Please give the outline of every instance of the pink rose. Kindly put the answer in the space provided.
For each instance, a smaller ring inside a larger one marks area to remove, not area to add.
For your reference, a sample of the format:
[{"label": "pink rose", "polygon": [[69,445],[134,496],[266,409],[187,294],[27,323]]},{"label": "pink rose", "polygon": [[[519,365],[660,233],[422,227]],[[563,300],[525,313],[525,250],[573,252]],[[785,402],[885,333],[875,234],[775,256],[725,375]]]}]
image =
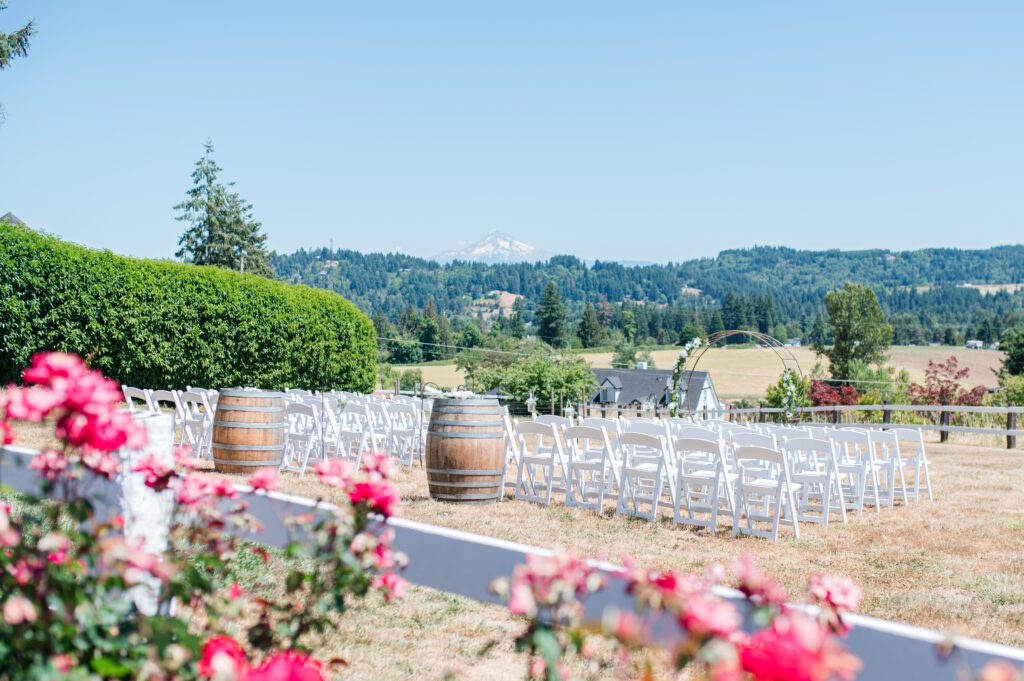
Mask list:
[{"label": "pink rose", "polygon": [[848,612],[856,612],[864,592],[857,584],[847,577],[815,574],[810,577],[810,594],[818,601],[830,605],[839,611]]},{"label": "pink rose", "polygon": [[21,595],[11,595],[5,602],[3,606],[3,613],[4,621],[10,625],[18,625],[24,623],[32,623],[36,621],[37,617],[37,611],[33,603]]},{"label": "pink rose", "polygon": [[223,635],[217,635],[207,640],[203,648],[201,658],[198,665],[198,672],[201,677],[208,678],[245,680],[249,668],[245,654],[238,642],[229,636]]},{"label": "pink rose", "polygon": [[740,624],[740,618],[737,610],[732,604],[722,599],[703,593],[694,595],[686,599],[681,617],[681,621],[685,629],[696,637],[708,637],[727,638],[735,632]]},{"label": "pink rose", "polygon": [[327,485],[338,488],[346,488],[350,486],[355,476],[355,469],[352,463],[339,459],[330,459],[318,462],[315,466],[315,470],[319,477],[321,482]]},{"label": "pink rose", "polygon": [[163,463],[154,455],[147,455],[138,461],[136,465],[132,467],[132,471],[144,474],[144,484],[155,491],[160,492],[166,489],[171,481],[176,475],[173,469]]},{"label": "pink rose", "polygon": [[298,651],[291,651],[283,653],[278,653],[269,657],[262,665],[248,674],[247,681],[324,681],[323,671],[321,663]]},{"label": "pink rose", "polygon": [[47,480],[53,481],[62,475],[67,468],[68,462],[64,455],[54,450],[47,450],[33,458],[29,465],[29,469],[39,471],[40,475]]},{"label": "pink rose", "polygon": [[386,602],[390,602],[394,599],[401,599],[405,597],[405,589],[406,583],[404,579],[392,572],[387,572],[374,578],[372,582],[372,587],[382,591]]},{"label": "pink rose", "polygon": [[365,481],[356,483],[349,495],[350,500],[353,504],[368,503],[370,509],[388,517],[394,515],[398,504],[398,495],[396,489],[389,483],[385,481]]},{"label": "pink rose", "polygon": [[269,492],[278,489],[279,483],[279,477],[277,468],[267,467],[259,470],[250,476],[248,481],[254,490],[263,490]]}]

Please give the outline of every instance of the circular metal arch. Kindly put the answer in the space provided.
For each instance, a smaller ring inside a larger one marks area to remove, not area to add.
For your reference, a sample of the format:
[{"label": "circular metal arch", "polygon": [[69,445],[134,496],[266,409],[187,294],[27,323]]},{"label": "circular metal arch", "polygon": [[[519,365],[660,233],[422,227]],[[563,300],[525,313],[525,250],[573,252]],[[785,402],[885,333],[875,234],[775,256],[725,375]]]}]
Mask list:
[{"label": "circular metal arch", "polygon": [[[784,369],[793,369],[803,381],[804,375],[798,361],[789,348],[773,336],[755,331],[743,330],[725,330],[708,335],[702,341],[698,352],[688,356],[681,374],[681,378],[685,377],[685,384],[689,390],[693,374],[699,365],[704,353],[712,347],[719,345],[728,338],[739,335],[749,336],[758,346],[771,349],[783,364]],[[679,412],[689,414],[694,413],[687,409],[683,409]]]}]

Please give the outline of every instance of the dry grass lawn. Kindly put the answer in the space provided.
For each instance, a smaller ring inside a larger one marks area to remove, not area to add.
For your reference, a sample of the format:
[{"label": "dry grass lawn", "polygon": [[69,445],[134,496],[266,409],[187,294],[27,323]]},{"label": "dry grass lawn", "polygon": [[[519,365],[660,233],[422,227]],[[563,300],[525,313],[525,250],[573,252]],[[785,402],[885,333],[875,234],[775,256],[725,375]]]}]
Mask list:
[{"label": "dry grass lawn", "polygon": [[[783,366],[772,350],[763,348],[712,348],[703,355],[699,368],[709,370],[718,392],[724,398],[758,398],[763,396],[766,388],[777,380]],[[960,347],[921,347],[899,346],[890,350],[888,363],[897,367],[907,368],[913,381],[923,381],[925,369],[929,360],[942,361],[952,355],[956,356],[961,366],[971,369],[967,383],[973,385],[994,385],[996,381],[994,371],[999,368],[1004,353],[993,350],[970,350]],[[425,365],[420,368],[426,381],[442,387],[454,387],[464,384],[465,376],[453,365]],[[805,373],[809,373],[819,359],[808,347],[789,348]],[[678,354],[678,350],[659,350],[652,352],[657,369],[670,369]],[[589,353],[583,355],[594,368],[610,367],[612,353]]]},{"label": "dry grass lawn", "polygon": [[[1024,645],[1024,481],[1021,452],[959,444],[929,444],[936,501],[868,513],[827,529],[804,524],[798,542],[787,531],[776,546],[757,538],[732,538],[726,521],[717,535],[673,526],[666,511],[656,524],[614,516],[610,508],[603,514],[567,508],[559,502],[548,508],[509,499],[492,507],[446,505],[428,499],[423,468],[400,468],[395,479],[402,493],[404,517],[544,547],[565,549],[594,557],[617,559],[626,554],[653,568],[697,570],[712,562],[727,562],[749,551],[792,592],[799,594],[810,572],[823,571],[849,575],[863,585],[866,595],[861,611],[870,615],[1013,645]],[[351,662],[341,679],[521,678],[522,659],[511,650],[511,639],[518,626],[502,609],[422,588],[413,588],[403,603],[383,608],[376,599],[356,606],[341,622],[322,654],[326,658],[337,654]],[[313,476],[282,475],[283,491],[311,496],[332,495]],[[482,659],[478,652],[492,638],[504,642]],[[30,434],[20,442],[30,447],[44,444],[41,434]]]}]

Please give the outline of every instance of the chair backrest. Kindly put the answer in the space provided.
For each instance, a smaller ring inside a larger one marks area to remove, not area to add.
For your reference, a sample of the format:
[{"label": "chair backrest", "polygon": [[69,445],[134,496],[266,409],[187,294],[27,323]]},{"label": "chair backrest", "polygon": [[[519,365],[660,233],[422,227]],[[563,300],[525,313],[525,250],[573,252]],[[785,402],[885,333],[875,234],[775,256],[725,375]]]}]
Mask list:
[{"label": "chair backrest", "polygon": [[562,428],[567,428],[572,426],[571,419],[563,416],[553,415],[535,415],[533,418],[534,421],[540,423],[552,424]]},{"label": "chair backrest", "polygon": [[597,417],[588,417],[580,420],[579,426],[598,428],[605,428],[611,434],[621,432],[621,424],[617,419],[613,419]]},{"label": "chair backrest", "polygon": [[665,438],[644,433],[628,432],[620,435],[619,440],[620,451],[626,466],[632,466],[644,463],[654,463],[665,460]]},{"label": "chair backrest", "polygon": [[899,453],[899,437],[893,431],[877,430],[869,431],[869,438],[874,456],[878,460],[887,460],[897,458]]},{"label": "chair backrest", "polygon": [[915,453],[910,457],[918,455],[925,456],[925,444],[922,430],[915,428],[894,428],[887,431],[892,434],[899,442],[904,443],[901,453],[909,456],[912,448]]},{"label": "chair backrest", "polygon": [[155,390],[150,393],[150,398],[155,410],[159,410],[162,405],[168,405],[172,407],[175,413],[175,417],[180,420],[183,416],[183,411],[179,400],[176,394],[170,391],[164,390]]},{"label": "chair backrest", "polygon": [[837,457],[847,461],[858,461],[870,455],[871,447],[868,431],[857,429],[837,429],[827,432],[828,439],[835,445]]},{"label": "chair backrest", "polygon": [[538,454],[563,452],[561,441],[558,434],[561,429],[552,423],[519,420],[513,426],[516,439],[520,444],[520,451],[523,456],[529,453]]},{"label": "chair backrest", "polygon": [[609,432],[604,428],[600,428],[584,426],[567,427],[563,433],[571,456],[576,459],[589,459],[598,454],[612,458],[613,451]]},{"label": "chair backrest", "polygon": [[657,422],[643,421],[634,419],[629,421],[623,428],[625,433],[640,433],[654,436],[667,438],[669,434],[666,425],[661,422]]},{"label": "chair backrest", "polygon": [[730,470],[725,457],[725,444],[719,439],[713,440],[701,438],[684,438],[675,439],[672,444],[675,452],[678,468],[682,473],[693,472],[693,470],[708,470],[712,463],[725,473]]},{"label": "chair backrest", "polygon": [[733,449],[733,457],[739,465],[744,461],[756,461],[766,463],[772,463],[781,465],[785,464],[785,456],[783,452],[774,449],[757,446],[740,446]]},{"label": "chair backrest", "polygon": [[724,439],[735,447],[759,447],[767,449],[774,449],[777,445],[776,439],[773,436],[750,432],[739,432],[724,437]]},{"label": "chair backrest", "polygon": [[675,439],[702,440],[713,442],[717,442],[721,437],[719,433],[710,429],[691,426],[692,427],[679,428],[675,429],[672,433]]},{"label": "chair backrest", "polygon": [[818,470],[819,464],[824,463],[832,465],[836,463],[835,454],[835,445],[830,441],[805,437],[788,439],[783,443],[783,448],[788,456],[793,470]]},{"label": "chair backrest", "polygon": [[155,411],[148,390],[122,385],[122,390],[129,411],[134,412],[136,409],[135,401],[141,401],[144,411]]}]

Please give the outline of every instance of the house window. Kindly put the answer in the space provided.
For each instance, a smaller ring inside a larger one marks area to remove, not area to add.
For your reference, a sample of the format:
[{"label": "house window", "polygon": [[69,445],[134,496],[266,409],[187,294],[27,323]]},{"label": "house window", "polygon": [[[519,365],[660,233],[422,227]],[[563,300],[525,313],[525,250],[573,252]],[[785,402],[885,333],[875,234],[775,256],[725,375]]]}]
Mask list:
[{"label": "house window", "polygon": [[614,387],[610,386],[604,386],[601,390],[601,394],[600,401],[605,404],[614,403],[616,400],[616,392]]}]

